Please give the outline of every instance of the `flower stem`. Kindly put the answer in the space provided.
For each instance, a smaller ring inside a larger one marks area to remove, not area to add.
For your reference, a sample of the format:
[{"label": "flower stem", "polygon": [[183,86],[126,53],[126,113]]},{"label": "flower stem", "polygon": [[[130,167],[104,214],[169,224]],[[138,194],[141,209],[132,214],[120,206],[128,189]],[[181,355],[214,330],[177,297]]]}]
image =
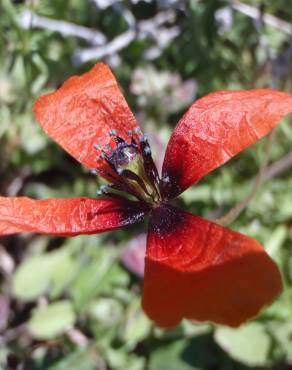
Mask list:
[{"label": "flower stem", "polygon": [[226,214],[219,218],[214,221],[222,226],[226,226],[233,222],[239,215],[248,205],[254,198],[257,192],[260,188],[264,180],[264,176],[266,169],[268,165],[271,146],[275,135],[275,129],[267,136],[267,140],[264,148],[263,159],[260,166],[259,171],[257,175],[252,189],[249,195],[244,199],[229,210]]}]

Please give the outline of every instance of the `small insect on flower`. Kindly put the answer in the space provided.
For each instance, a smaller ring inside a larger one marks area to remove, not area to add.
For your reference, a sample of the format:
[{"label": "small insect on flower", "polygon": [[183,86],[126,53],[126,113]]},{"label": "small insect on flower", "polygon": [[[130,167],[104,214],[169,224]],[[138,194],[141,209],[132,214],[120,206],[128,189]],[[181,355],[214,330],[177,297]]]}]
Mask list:
[{"label": "small insect on flower", "polygon": [[64,236],[99,233],[139,222],[146,217],[150,218],[145,261],[143,307],[148,316],[159,326],[170,327],[177,325],[183,318],[201,321],[209,321],[235,327],[256,315],[263,306],[272,302],[281,293],[282,285],[280,273],[276,265],[256,240],[175,207],[170,202],[191,185],[270,132],[286,114],[292,112],[292,94],[268,89],[237,91],[221,91],[210,94],[196,101],[177,124],[168,144],[161,175],[157,172],[147,137],[143,134],[119,89],[111,70],[105,64],[98,64],[82,76],[72,77],[57,91],[39,98],[34,107],[36,118],[45,131],[49,135],[70,154],[94,173],[107,180],[108,184],[98,189],[98,198],[80,198],[36,200],[25,197],[0,197],[0,235],[24,232],[36,232],[46,234]]}]

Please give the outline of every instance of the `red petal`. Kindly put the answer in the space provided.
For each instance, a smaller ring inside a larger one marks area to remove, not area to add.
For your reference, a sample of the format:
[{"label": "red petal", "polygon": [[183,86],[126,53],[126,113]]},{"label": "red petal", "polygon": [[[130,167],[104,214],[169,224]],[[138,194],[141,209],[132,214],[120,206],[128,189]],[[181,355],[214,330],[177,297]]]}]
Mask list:
[{"label": "red petal", "polygon": [[6,235],[21,232],[36,232],[44,234],[51,234],[63,236],[72,236],[82,234],[86,234],[99,233],[138,222],[142,220],[146,212],[137,202],[131,202],[118,199],[101,199],[81,198],[59,199],[36,200],[25,197],[0,197],[0,235]]},{"label": "red petal", "polygon": [[92,169],[101,168],[105,165],[103,161],[98,158],[99,153],[94,149],[94,144],[98,144],[102,147],[109,142],[109,130],[114,129],[123,139],[128,139],[127,131],[137,127],[137,123],[122,94],[113,75],[110,70],[106,65],[100,63],[96,65],[88,72],[80,76],[76,76],[72,77],[65,82],[60,89],[50,94],[40,97],[35,104],[34,109],[37,119],[45,131],[49,135],[69,153],[84,165]]},{"label": "red petal", "polygon": [[201,321],[212,321],[217,323],[236,327],[248,319],[254,317],[264,305],[270,303],[282,290],[281,276],[276,265],[256,240],[225,228],[209,221],[169,206],[164,206],[155,210],[152,216],[148,238],[146,257],[143,305],[145,311],[156,324],[163,327],[171,327],[176,325],[184,318]]},{"label": "red petal", "polygon": [[292,95],[270,89],[261,89],[257,90],[235,91],[221,91],[210,94],[196,101],[178,123],[168,144],[163,167],[164,177],[169,176],[170,180],[164,190],[165,195],[171,198],[177,195],[207,174],[227,161],[232,157],[267,134],[278,124],[282,117],[292,111]]}]

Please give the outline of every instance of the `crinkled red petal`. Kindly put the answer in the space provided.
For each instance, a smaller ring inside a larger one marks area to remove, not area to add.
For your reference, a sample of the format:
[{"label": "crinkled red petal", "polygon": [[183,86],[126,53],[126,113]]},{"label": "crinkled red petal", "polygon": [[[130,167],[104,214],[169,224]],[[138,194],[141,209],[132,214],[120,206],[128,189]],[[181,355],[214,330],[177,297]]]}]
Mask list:
[{"label": "crinkled red petal", "polygon": [[56,91],[47,95],[40,97],[35,104],[34,109],[35,114],[38,121],[47,134],[51,137],[69,153],[84,165],[92,169],[101,168],[106,167],[104,161],[99,159],[98,153],[94,148],[94,144],[98,144],[102,147],[110,142],[109,132],[110,129],[116,130],[119,136],[125,139],[129,139],[128,131],[138,127],[137,123],[123,96],[111,71],[106,65],[101,63],[96,65],[88,72],[80,76],[75,76],[70,78]]},{"label": "crinkled red petal", "polygon": [[182,211],[170,206],[162,206],[153,212],[150,225],[147,245],[143,301],[143,308],[150,318],[158,325],[162,327],[174,327],[184,318],[199,321],[211,321],[215,323],[236,327],[256,315],[263,306],[272,302],[280,293],[282,289],[282,283],[280,274],[276,265],[257,241],[241,234],[222,227],[212,222]]},{"label": "crinkled red petal", "polygon": [[141,221],[147,211],[137,202],[132,202],[120,199],[102,199],[80,198],[35,200],[27,197],[0,197],[0,235],[5,235],[22,232],[35,232],[45,234],[64,236],[73,236],[81,234],[86,234],[99,233],[132,224]]},{"label": "crinkled red petal", "polygon": [[257,89],[259,90],[233,91],[221,91],[210,94],[200,99],[194,103],[178,123],[172,135],[168,145],[163,166],[163,177],[169,176],[169,180],[164,189],[164,194],[169,198],[175,197],[191,185],[216,168],[220,166],[235,155],[267,134],[278,124],[282,117],[292,111],[292,95],[270,89]]}]

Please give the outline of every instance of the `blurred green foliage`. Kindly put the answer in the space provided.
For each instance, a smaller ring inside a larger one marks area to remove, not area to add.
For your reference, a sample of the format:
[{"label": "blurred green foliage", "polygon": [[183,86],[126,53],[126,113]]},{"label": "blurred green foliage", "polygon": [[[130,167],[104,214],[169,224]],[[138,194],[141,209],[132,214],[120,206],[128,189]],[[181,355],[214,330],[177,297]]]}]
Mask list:
[{"label": "blurred green foliage", "polygon": [[[102,32],[109,42],[128,30],[127,10],[138,23],[171,11],[173,16],[161,26],[168,33],[176,26],[179,34],[164,45],[158,45],[154,37],[136,37],[119,51],[104,55],[102,59],[111,64],[135,113],[150,136],[158,162],[163,156],[164,147],[177,120],[194,98],[218,89],[245,88],[274,86],[287,90],[291,89],[291,40],[283,24],[292,20],[292,1],[250,1],[245,3],[272,15],[279,21],[277,27],[264,23],[261,15],[255,19],[229,7],[229,2],[216,0],[162,1],[127,1],[106,6],[109,1],[83,0],[38,0],[24,1],[0,0],[0,191],[2,195],[26,195],[39,198],[53,197],[94,196],[98,185],[97,180],[53,143],[38,127],[32,114],[33,101],[40,95],[57,87],[70,75],[88,70],[99,58],[81,62],[80,56],[85,49],[99,47],[84,38],[66,34],[59,26],[54,30],[34,25],[31,18],[25,26],[24,17],[27,11],[50,20],[63,21]],[[69,239],[32,235],[13,236],[0,239],[0,369],[49,370],[87,370],[102,369],[125,370],[200,370],[267,369],[289,369],[292,365],[292,192],[291,166],[279,172],[280,165],[291,151],[292,124],[286,119],[277,130],[272,148],[268,178],[253,201],[234,223],[232,227],[258,239],[281,267],[285,284],[285,291],[274,304],[264,310],[259,317],[237,330],[209,325],[184,322],[177,329],[165,331],[153,326],[140,308],[142,280],[131,271],[121,256],[128,243],[147,228],[143,225],[97,236],[81,236]],[[211,218],[218,217],[247,195],[261,162],[263,142],[259,142],[204,179],[181,196],[178,203],[190,211]]]}]

